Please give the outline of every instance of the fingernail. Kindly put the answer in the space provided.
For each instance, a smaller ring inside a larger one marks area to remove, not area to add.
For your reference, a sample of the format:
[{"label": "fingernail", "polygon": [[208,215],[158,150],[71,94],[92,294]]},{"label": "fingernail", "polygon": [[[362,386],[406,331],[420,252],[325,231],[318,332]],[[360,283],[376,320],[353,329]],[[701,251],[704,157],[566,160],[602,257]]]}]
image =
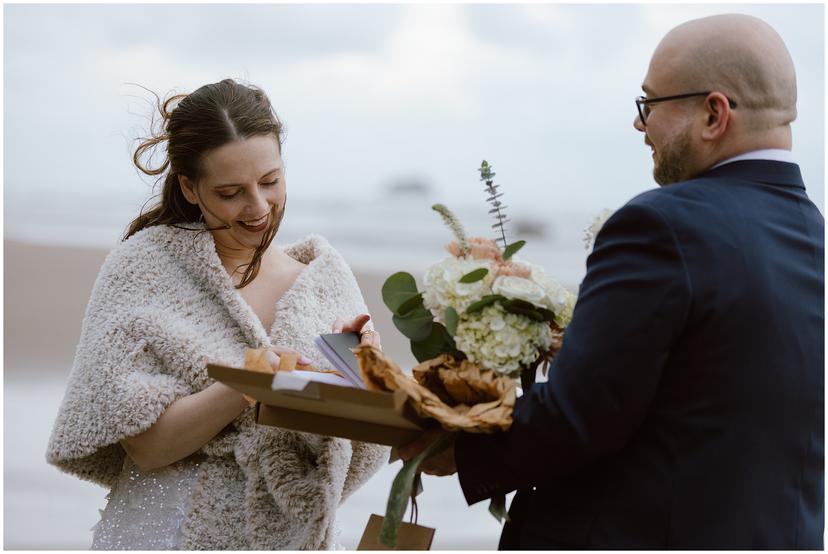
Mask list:
[{"label": "fingernail", "polygon": [[305,365],[309,365],[311,364],[311,360],[305,356],[304,355],[300,355],[299,362],[300,364]]}]

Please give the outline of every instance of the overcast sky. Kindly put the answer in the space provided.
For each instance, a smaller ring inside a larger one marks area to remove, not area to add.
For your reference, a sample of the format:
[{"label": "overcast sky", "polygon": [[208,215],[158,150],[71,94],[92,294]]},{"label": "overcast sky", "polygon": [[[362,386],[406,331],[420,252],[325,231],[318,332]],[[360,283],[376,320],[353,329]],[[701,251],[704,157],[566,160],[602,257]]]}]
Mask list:
[{"label": "overcast sky", "polygon": [[654,48],[667,30],[686,20],[716,13],[740,12],[759,16],[775,27],[789,46],[798,72],[799,118],[794,125],[794,154],[801,165],[810,196],[824,209],[824,18],[822,5],[690,5],[82,5],[4,5],[5,181],[6,213],[39,213],[68,206],[137,205],[149,195],[149,185],[137,175],[129,162],[134,139],[146,129],[150,109],[147,92],[126,83],[138,83],[163,95],[171,91],[188,91],[226,77],[242,78],[264,88],[288,130],[284,151],[291,197],[308,206],[317,198],[379,199],[390,184],[415,180],[429,185],[444,202],[462,202],[478,190],[476,169],[483,157],[492,162],[513,206],[543,214],[616,208],[637,193],[653,187],[650,152],[632,126],[637,96]]}]

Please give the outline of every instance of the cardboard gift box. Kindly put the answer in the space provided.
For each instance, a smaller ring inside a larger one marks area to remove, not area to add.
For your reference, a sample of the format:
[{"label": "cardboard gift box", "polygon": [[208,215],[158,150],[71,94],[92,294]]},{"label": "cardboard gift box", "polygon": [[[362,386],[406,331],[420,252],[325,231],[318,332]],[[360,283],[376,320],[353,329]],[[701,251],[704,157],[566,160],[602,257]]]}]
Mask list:
[{"label": "cardboard gift box", "polygon": [[393,393],[368,391],[363,389],[307,380],[293,375],[289,372],[266,373],[208,363],[208,376],[257,400],[257,423],[299,431],[391,446],[401,446],[418,438],[427,425],[406,402],[406,394],[400,390]]}]

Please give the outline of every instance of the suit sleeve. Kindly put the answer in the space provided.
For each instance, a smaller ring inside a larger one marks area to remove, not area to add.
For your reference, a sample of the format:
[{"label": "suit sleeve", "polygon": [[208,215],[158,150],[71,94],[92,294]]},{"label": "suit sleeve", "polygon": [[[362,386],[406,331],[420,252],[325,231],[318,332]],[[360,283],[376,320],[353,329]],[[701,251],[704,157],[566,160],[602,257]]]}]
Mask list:
[{"label": "suit sleeve", "polygon": [[584,465],[622,448],[641,424],[656,391],[671,348],[684,327],[690,305],[691,291],[686,268],[676,237],[662,214],[652,206],[631,203],[619,210],[605,224],[588,259],[587,268],[570,326],[566,330],[563,346],[550,369],[549,380],[531,387],[516,403],[511,430],[488,435],[460,434],[455,449],[460,485],[469,504],[574,471]]}]

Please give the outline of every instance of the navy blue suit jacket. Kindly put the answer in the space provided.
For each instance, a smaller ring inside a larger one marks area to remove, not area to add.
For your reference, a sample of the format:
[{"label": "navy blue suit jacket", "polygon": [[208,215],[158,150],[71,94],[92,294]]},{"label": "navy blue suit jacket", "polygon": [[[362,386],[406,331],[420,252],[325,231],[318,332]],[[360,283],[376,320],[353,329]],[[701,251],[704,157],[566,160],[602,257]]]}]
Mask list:
[{"label": "navy blue suit jacket", "polygon": [[571,323],[546,383],[537,383],[516,402],[513,427],[506,433],[459,436],[455,452],[461,486],[469,504],[517,489],[500,545],[503,549],[610,548],[822,549],[824,521],[824,260],[823,217],[807,196],[797,164],[769,161],[739,161],[720,166],[692,180],[649,191],[633,199],[609,219],[596,239]]}]

